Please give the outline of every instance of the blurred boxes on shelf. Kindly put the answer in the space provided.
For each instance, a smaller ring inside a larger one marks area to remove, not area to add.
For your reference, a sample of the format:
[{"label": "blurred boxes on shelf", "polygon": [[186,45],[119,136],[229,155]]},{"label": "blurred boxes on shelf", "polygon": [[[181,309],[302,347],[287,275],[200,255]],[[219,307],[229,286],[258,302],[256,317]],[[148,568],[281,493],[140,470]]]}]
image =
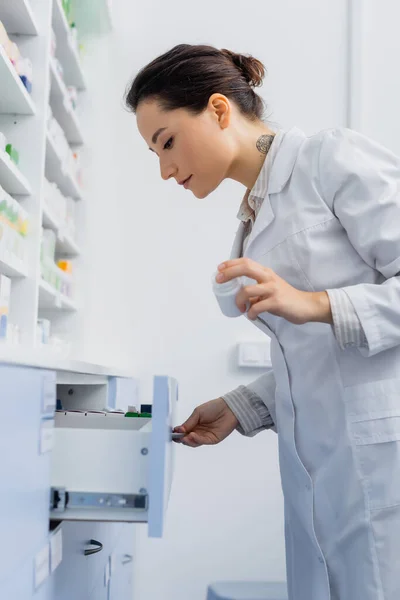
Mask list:
[{"label": "blurred boxes on shelf", "polygon": [[11,288],[11,279],[0,273],[0,340],[3,341],[7,338],[7,334],[9,315],[10,302]]},{"label": "blurred boxes on shelf", "polygon": [[55,145],[57,153],[62,163],[63,170],[73,175],[76,179],[80,180],[80,163],[79,154],[76,150],[72,151],[62,128],[58,122],[54,117],[50,106],[48,106],[47,125],[47,129],[50,137]]},{"label": "blurred boxes on shelf", "polygon": [[76,204],[74,199],[70,197],[65,197],[61,192],[56,184],[48,181],[45,177],[44,182],[44,202],[45,206],[51,215],[56,221],[60,231],[64,235],[68,235],[73,239],[75,236],[75,210]]},{"label": "blurred boxes on shelf", "polygon": [[5,262],[19,267],[25,270],[26,248],[26,238],[28,231],[29,220],[27,213],[17,201],[11,196],[0,186],[0,259]]},{"label": "blurred boxes on shelf", "polygon": [[41,259],[41,277],[59,293],[69,298],[73,297],[72,265],[70,261],[61,260],[60,262],[63,267],[68,263],[68,270],[59,267],[55,260],[56,236],[54,230],[42,228]]},{"label": "blurred boxes on shelf", "polygon": [[36,335],[36,339],[37,345],[48,344],[50,339],[51,324],[50,320],[46,319],[38,319],[37,322]]},{"label": "blurred boxes on shelf", "polygon": [[22,82],[28,92],[31,93],[32,89],[33,71],[30,59],[22,56],[16,43],[9,38],[6,30],[2,22],[0,20],[0,43]]}]

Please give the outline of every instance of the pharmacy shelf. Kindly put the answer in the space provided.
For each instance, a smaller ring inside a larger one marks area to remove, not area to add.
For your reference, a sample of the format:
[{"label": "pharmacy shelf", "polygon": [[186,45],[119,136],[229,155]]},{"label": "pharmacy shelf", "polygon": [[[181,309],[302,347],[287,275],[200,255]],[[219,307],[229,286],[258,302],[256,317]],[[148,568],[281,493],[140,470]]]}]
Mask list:
[{"label": "pharmacy shelf", "polygon": [[15,69],[4,50],[3,46],[0,43],[0,113],[9,114],[24,114],[31,115],[35,114],[35,107],[33,102],[17,73]]},{"label": "pharmacy shelf", "polygon": [[69,26],[61,4],[61,0],[54,0],[53,5],[53,17],[52,24],[56,37],[56,55],[63,67],[65,80],[68,85],[73,85],[81,90],[86,89],[86,84],[78,52],[74,44]]},{"label": "pharmacy shelf", "polygon": [[10,195],[31,195],[31,188],[28,181],[5,151],[0,150],[0,184]]},{"label": "pharmacy shelf", "polygon": [[5,254],[0,252],[0,273],[5,275],[11,278],[23,278],[27,277],[27,271],[25,265],[22,264],[21,261],[13,257],[10,253]]},{"label": "pharmacy shelf", "polygon": [[77,306],[75,302],[71,299],[60,293],[52,286],[42,279],[39,284],[39,309],[47,309],[73,312],[77,311]]},{"label": "pharmacy shelf", "polygon": [[65,169],[54,143],[49,133],[47,133],[46,140],[46,158],[45,173],[46,177],[50,182],[54,182],[65,196],[69,196],[78,200],[82,199],[82,192],[74,176],[69,171]]},{"label": "pharmacy shelf", "polygon": [[68,257],[75,257],[80,255],[80,249],[75,241],[69,234],[63,231],[63,227],[57,219],[51,212],[46,205],[44,205],[42,222],[44,227],[51,229],[56,232],[57,237],[56,246],[56,254]]},{"label": "pharmacy shelf", "polygon": [[79,145],[84,143],[81,127],[75,111],[69,98],[66,86],[58,71],[53,59],[50,62],[51,86],[50,101],[53,114],[63,130],[69,143]]},{"label": "pharmacy shelf", "polygon": [[33,35],[37,35],[38,31],[36,23],[30,4],[28,0],[0,0],[0,19],[5,27],[8,34]]},{"label": "pharmacy shelf", "polygon": [[61,231],[59,231],[57,236],[56,247],[56,254],[65,257],[76,257],[80,255],[80,249],[74,240],[67,234],[63,235]]}]

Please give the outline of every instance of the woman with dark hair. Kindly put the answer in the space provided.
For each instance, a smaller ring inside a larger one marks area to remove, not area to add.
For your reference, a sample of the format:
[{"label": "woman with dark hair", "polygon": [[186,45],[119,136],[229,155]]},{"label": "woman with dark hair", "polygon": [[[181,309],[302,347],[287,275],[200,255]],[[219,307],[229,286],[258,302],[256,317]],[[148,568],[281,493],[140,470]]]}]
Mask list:
[{"label": "woman with dark hair", "polygon": [[400,162],[390,151],[349,129],[330,129],[308,137],[298,129],[272,130],[263,119],[263,102],[253,89],[262,83],[265,68],[257,59],[204,45],[179,45],[141,69],[127,93],[127,104],[136,115],[139,130],[150,149],[158,155],[163,179],[173,178],[199,198],[207,197],[226,178],[234,179],[248,188],[237,213],[240,223],[230,259],[220,265],[217,281],[224,282],[240,277],[246,282],[235,298],[238,308],[271,339],[272,368],[252,383],[199,406],[177,431],[185,435],[180,442],[191,447],[219,443],[235,429],[249,437],[269,427],[278,433],[280,469],[285,503],[285,529],[289,599],[303,600],[399,600],[400,580],[397,564],[400,551]]}]

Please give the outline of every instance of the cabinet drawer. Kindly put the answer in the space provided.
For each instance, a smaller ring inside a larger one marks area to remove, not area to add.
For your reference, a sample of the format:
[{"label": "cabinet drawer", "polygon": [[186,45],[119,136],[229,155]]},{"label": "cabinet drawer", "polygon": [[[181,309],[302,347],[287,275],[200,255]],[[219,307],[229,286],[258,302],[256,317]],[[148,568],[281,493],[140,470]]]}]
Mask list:
[{"label": "cabinet drawer", "polygon": [[[121,532],[122,525],[113,523],[77,522],[63,521],[62,525],[63,545],[63,560],[53,575],[54,587],[57,591],[57,600],[87,600],[99,580],[103,581],[104,569],[109,560],[110,555],[117,542]],[[92,555],[87,553],[87,551],[93,551]]]},{"label": "cabinet drawer", "polygon": [[105,415],[57,413],[55,429],[51,471],[52,501],[51,517],[66,520],[140,522],[148,522],[149,536],[158,537],[162,536],[164,519],[171,487],[174,462],[174,446],[171,435],[178,392],[177,384],[174,379],[158,375],[154,380],[152,419],[133,418],[109,414]]},{"label": "cabinet drawer", "polygon": [[110,595],[109,600],[130,600],[133,596],[133,575],[134,569],[133,562],[134,558],[135,536],[134,525],[128,524],[124,524],[117,546],[114,550],[111,558],[112,562],[112,566],[110,582]]}]

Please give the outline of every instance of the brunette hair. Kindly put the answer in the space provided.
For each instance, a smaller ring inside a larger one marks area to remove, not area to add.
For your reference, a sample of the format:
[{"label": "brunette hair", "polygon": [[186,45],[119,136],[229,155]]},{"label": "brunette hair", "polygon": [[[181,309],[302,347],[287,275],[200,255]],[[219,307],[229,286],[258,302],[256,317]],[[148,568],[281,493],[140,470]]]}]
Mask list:
[{"label": "brunette hair", "polygon": [[200,114],[206,107],[210,96],[214,93],[221,93],[236,103],[242,114],[251,120],[261,119],[264,111],[264,102],[253,88],[260,86],[265,75],[265,67],[260,61],[249,55],[238,54],[226,49],[220,50],[212,46],[180,44],[158,57],[141,69],[130,86],[125,98],[128,108],[135,114],[140,101],[156,98],[163,110],[170,110],[185,108],[195,114]]}]

